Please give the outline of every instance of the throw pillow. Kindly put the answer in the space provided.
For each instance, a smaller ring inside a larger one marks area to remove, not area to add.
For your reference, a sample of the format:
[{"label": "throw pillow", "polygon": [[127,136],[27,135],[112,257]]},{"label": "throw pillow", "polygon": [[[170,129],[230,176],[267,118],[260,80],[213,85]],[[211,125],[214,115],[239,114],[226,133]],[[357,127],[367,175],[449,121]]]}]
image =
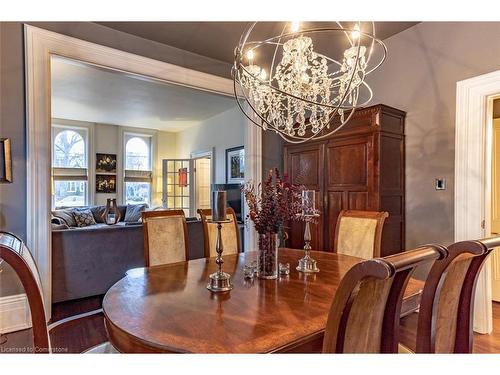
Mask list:
[{"label": "throw pillow", "polygon": [[74,208],[69,208],[71,209],[64,209],[56,210],[52,211],[52,216],[56,218],[61,219],[64,223],[70,227],[76,227],[77,225],[73,213]]},{"label": "throw pillow", "polygon": [[74,217],[78,227],[84,227],[97,224],[96,223],[94,217],[90,209],[86,208],[88,209],[75,209],[73,212]]},{"label": "throw pillow", "polygon": [[142,219],[141,218],[141,213],[146,209],[147,205],[145,204],[138,204],[136,205],[127,205],[127,207],[124,220],[126,222],[137,222]]},{"label": "throw pillow", "polygon": [[100,206],[96,206],[90,207],[91,212],[93,213],[94,219],[96,223],[104,223],[104,220],[102,216],[104,214],[106,207],[101,205]]}]

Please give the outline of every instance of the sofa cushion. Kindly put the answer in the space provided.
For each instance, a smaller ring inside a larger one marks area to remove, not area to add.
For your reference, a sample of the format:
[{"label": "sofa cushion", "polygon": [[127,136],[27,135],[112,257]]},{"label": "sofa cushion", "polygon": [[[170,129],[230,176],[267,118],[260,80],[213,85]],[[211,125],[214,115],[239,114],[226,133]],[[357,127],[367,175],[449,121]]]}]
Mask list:
[{"label": "sofa cushion", "polygon": [[64,223],[58,224],[52,223],[51,228],[53,230],[62,230],[71,229]]},{"label": "sofa cushion", "polygon": [[94,206],[90,207],[90,209],[93,215],[94,219],[96,223],[104,223],[103,215],[106,209],[106,207],[102,205],[98,205],[100,206]]},{"label": "sofa cushion", "polygon": [[64,209],[56,210],[52,211],[52,216],[61,220],[69,227],[74,227],[78,226],[73,215],[73,208],[68,208],[70,209]]},{"label": "sofa cushion", "polygon": [[125,212],[124,222],[138,222],[141,218],[141,213],[147,208],[147,204],[138,204],[134,205],[127,205],[126,214]]},{"label": "sofa cushion", "polygon": [[120,212],[120,221],[124,221],[126,213],[127,207],[127,205],[118,205],[118,209]]},{"label": "sofa cushion", "polygon": [[78,227],[84,227],[97,224],[96,223],[94,217],[90,209],[87,208],[83,209],[75,209],[73,212],[74,217]]}]

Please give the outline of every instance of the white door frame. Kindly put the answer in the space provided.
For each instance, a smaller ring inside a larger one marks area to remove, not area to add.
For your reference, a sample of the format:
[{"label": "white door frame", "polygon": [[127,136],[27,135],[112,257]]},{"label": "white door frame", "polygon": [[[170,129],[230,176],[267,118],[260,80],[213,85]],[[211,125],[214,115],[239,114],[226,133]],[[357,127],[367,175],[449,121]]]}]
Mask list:
[{"label": "white door frame", "polygon": [[[172,83],[229,96],[233,96],[233,84],[232,80],[182,67],[81,40],[25,24],[25,57],[27,124],[27,243],[33,254],[40,272],[46,307],[47,320],[51,315],[51,240],[50,221],[51,199],[51,80],[50,61],[52,54],[124,72],[141,75]],[[248,149],[251,167],[246,170],[247,178],[252,179],[258,184],[261,180],[261,146],[260,129],[248,122],[245,145]]]},{"label": "white door frame", "polygon": [[[493,96],[500,93],[500,70],[458,82],[457,81],[456,110],[455,158],[455,225],[454,229],[456,241],[479,239],[490,235],[491,187],[491,160]],[[492,318],[491,269],[489,258],[479,275],[475,298],[474,317],[474,331],[485,334],[491,333],[493,328]]]}]

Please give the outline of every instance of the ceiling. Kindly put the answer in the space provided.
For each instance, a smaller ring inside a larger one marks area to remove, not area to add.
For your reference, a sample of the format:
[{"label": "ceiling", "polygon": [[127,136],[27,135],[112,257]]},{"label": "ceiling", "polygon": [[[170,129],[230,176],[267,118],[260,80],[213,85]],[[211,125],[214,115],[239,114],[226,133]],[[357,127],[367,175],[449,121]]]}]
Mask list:
[{"label": "ceiling", "polygon": [[[242,33],[250,23],[246,22],[97,22],[100,24],[114,29],[175,47],[228,63],[232,64],[234,48],[237,44]],[[418,23],[419,22],[375,22],[376,36],[381,39],[386,39]],[[279,34],[284,24],[283,22],[261,22],[255,36],[267,36]],[[326,54],[337,52],[337,46],[331,42],[331,37],[326,37],[314,46],[318,50],[324,50]],[[315,25],[331,25],[331,23],[315,22]]]},{"label": "ceiling", "polygon": [[[157,129],[165,131],[178,132],[234,107],[234,99],[193,89],[101,68],[66,59],[54,57],[52,64],[52,117],[57,118]],[[237,44],[242,33],[250,23],[246,22],[99,22],[101,25],[188,51],[227,63],[232,65],[234,48]],[[338,33],[315,34],[315,51],[333,56],[345,49],[346,38]],[[385,39],[414,25],[416,22],[375,22],[377,38]],[[280,22],[261,22],[255,29],[255,38],[259,39],[279,34],[288,23]],[[267,58],[274,50],[264,48],[259,52],[261,60]],[[330,26],[331,22],[315,22],[314,26]],[[303,26],[307,27],[312,24],[306,21]]]},{"label": "ceiling", "polygon": [[147,128],[173,132],[184,130],[218,114],[233,108],[236,104],[233,98],[175,85],[127,74],[53,56],[51,65],[52,83],[52,117],[57,118]]}]

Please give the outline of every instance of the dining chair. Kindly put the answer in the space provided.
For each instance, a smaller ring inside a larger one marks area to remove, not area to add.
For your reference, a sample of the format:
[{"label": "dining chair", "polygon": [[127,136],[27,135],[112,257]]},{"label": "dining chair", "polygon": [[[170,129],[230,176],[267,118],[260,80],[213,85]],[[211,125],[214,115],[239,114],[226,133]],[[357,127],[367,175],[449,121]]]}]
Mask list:
[{"label": "dining chair", "polygon": [[323,353],[397,353],[399,340],[399,323],[401,307],[405,289],[409,279],[416,267],[446,256],[446,249],[438,245],[429,245],[417,249],[382,258],[369,259],[356,264],[344,275],[337,290],[329,312],[323,343]]},{"label": "dining chair", "polygon": [[408,328],[413,332],[414,341],[407,339],[400,343],[399,353],[472,353],[473,335],[473,320],[474,298],[478,276],[488,256],[493,249],[500,246],[500,236],[474,241],[467,241],[457,242],[447,247],[449,256],[435,262],[430,270],[424,286],[418,313],[417,326]]},{"label": "dining chair", "polygon": [[188,237],[186,220],[185,215],[183,210],[158,210],[154,211],[142,211],[142,217],[144,232],[144,241],[145,263],[146,267],[161,265],[184,261],[188,260]]},{"label": "dining chair", "polygon": [[[0,257],[4,262],[10,266],[17,275],[25,291],[29,305],[32,324],[33,340],[33,344],[32,348],[34,353],[51,353],[50,335],[49,334],[52,329],[71,320],[73,321],[78,319],[69,318],[47,325],[41,282],[40,276],[34,260],[30,251],[21,239],[15,235],[11,233],[0,231]],[[109,342],[107,342],[96,346],[83,353],[118,353]],[[87,314],[79,314],[80,319],[89,315]]]},{"label": "dining chair", "polygon": [[[241,252],[241,244],[239,228],[235,211],[229,207],[226,212],[231,221],[231,222],[222,224],[221,232],[224,251],[224,255],[235,254]],[[211,218],[211,209],[198,209],[197,211],[200,216],[203,225],[204,243],[204,247],[205,257],[213,257],[217,256],[216,249],[217,225],[209,222]]]},{"label": "dining chair", "polygon": [[379,257],[381,253],[381,244],[382,232],[385,219],[390,215],[386,212],[351,210],[342,210],[339,214],[335,231],[334,247],[337,253],[359,257],[365,259],[369,259]]}]

